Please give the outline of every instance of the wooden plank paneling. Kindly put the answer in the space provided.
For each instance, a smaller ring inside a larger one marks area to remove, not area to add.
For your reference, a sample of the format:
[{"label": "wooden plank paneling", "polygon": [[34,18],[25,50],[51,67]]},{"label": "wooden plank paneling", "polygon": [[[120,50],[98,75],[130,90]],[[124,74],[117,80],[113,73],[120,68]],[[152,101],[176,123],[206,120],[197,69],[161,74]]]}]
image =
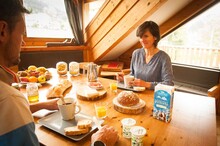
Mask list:
[{"label": "wooden plank paneling", "polygon": [[26,46],[46,46],[46,42],[62,42],[66,40],[67,39],[61,38],[62,39],[54,38],[29,38],[25,37],[23,38]]},{"label": "wooden plank paneling", "polygon": [[160,26],[160,30],[161,36],[164,36],[179,26],[185,22],[189,21],[187,20],[189,19],[196,15],[204,9],[215,2],[217,1],[215,0],[193,0],[193,1],[172,17],[165,22]]},{"label": "wooden plank paneling", "polygon": [[94,33],[100,26],[109,16],[111,13],[117,6],[122,0],[112,0],[110,1],[106,4],[104,9],[102,9],[101,13],[100,11],[97,17],[96,15],[96,19],[93,20],[86,28],[84,36],[85,42],[88,43],[88,41],[90,38]]},{"label": "wooden plank paneling", "polygon": [[106,20],[100,27],[92,37],[91,36],[90,43],[90,47],[93,48],[94,48],[95,45],[110,31],[118,22],[132,7],[138,0],[130,0],[128,1],[124,1],[120,3],[113,13],[111,13],[111,15]]},{"label": "wooden plank paneling", "polygon": [[106,54],[114,47],[131,32],[139,25],[151,14],[159,8],[165,1],[155,0],[150,0],[146,2],[146,0],[141,0],[136,3],[136,4],[114,27],[111,31],[109,31],[107,35],[93,48],[93,54],[94,60],[99,60],[103,56]]},{"label": "wooden plank paneling", "polygon": [[64,46],[54,47],[38,46],[24,46],[22,47],[21,48],[21,52],[36,52],[40,51],[38,52],[53,51],[60,51],[75,50],[87,50],[90,48],[87,46]]}]

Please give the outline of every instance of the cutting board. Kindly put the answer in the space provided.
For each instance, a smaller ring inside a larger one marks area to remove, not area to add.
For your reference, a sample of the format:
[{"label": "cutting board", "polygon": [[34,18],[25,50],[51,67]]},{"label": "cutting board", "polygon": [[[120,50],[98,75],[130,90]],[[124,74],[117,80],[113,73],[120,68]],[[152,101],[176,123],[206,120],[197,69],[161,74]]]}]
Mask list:
[{"label": "cutting board", "polygon": [[139,114],[143,112],[146,108],[146,104],[145,101],[144,101],[140,99],[139,103],[137,105],[128,107],[126,106],[121,105],[118,101],[117,98],[117,97],[113,99],[114,109],[119,112],[121,113],[128,114]]},{"label": "cutting board", "polygon": [[88,85],[83,85],[79,86],[76,92],[77,96],[78,99],[83,100],[97,100],[101,99],[105,97],[107,92],[105,89],[105,88],[97,90],[95,89],[90,88]]}]

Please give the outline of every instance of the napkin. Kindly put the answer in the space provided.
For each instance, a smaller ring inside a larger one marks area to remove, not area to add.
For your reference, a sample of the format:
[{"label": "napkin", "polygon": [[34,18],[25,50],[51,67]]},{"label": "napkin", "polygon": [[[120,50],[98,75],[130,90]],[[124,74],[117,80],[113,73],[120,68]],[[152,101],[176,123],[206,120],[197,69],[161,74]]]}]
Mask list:
[{"label": "napkin", "polygon": [[33,113],[32,116],[34,117],[41,118],[53,113],[57,111],[58,110],[52,110],[43,109],[39,110]]}]

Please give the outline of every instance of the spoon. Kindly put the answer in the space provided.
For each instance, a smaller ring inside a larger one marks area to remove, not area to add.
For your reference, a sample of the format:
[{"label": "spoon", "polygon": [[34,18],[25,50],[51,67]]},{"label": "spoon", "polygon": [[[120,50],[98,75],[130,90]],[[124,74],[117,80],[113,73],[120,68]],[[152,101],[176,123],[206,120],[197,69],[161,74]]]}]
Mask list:
[{"label": "spoon", "polygon": [[60,96],[62,103],[62,105],[66,105],[66,103],[65,103],[63,95],[61,95],[61,98]]}]

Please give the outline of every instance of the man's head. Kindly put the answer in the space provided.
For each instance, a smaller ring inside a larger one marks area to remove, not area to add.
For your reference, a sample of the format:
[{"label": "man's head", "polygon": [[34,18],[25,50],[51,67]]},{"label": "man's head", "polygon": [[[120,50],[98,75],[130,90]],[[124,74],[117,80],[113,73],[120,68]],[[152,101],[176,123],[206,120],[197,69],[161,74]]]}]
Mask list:
[{"label": "man's head", "polygon": [[20,0],[1,0],[0,11],[0,64],[3,65],[10,67],[11,66],[16,65],[19,63],[20,59],[20,47],[23,40],[23,35],[25,26],[23,17],[23,13],[29,13],[29,11],[25,8],[23,6]]}]

